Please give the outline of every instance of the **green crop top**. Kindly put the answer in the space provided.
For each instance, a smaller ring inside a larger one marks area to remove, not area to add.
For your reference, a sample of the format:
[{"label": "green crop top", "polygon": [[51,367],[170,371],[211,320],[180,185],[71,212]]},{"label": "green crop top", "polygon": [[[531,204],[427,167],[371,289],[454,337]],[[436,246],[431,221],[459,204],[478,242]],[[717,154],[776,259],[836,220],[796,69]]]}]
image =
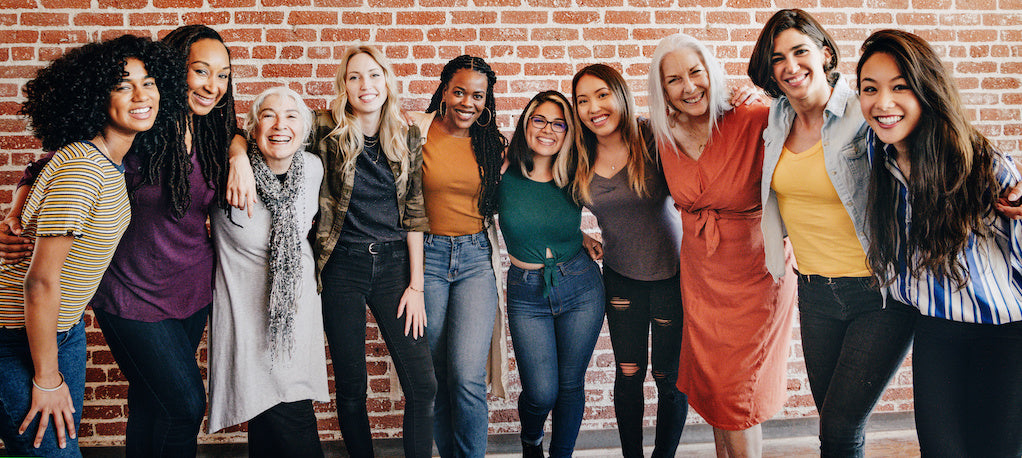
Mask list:
[{"label": "green crop top", "polygon": [[[522,176],[520,171],[512,167],[503,176],[499,191],[499,216],[500,226],[509,254],[522,262],[544,265],[545,295],[550,286],[556,286],[553,266],[570,259],[582,249],[581,207],[574,202],[567,189],[558,188],[553,181],[537,182]],[[545,258],[548,247],[554,257]]]}]

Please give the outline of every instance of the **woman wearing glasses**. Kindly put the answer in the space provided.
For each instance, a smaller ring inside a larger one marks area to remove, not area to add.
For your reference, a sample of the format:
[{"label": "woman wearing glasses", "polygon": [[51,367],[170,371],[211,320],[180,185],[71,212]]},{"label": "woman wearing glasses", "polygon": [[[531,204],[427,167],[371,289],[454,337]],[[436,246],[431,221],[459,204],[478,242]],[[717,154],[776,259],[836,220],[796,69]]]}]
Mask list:
[{"label": "woman wearing glasses", "polygon": [[569,101],[557,91],[546,91],[534,96],[519,119],[507,153],[508,167],[498,192],[501,226],[511,262],[507,275],[508,319],[522,386],[518,404],[522,427],[521,435],[524,457],[541,457],[545,421],[552,411],[553,429],[550,445],[550,457],[571,456],[584,411],[584,377],[603,322],[604,290],[598,266],[584,252],[580,227],[581,209],[571,197],[570,186],[573,173],[573,134],[575,129]]}]

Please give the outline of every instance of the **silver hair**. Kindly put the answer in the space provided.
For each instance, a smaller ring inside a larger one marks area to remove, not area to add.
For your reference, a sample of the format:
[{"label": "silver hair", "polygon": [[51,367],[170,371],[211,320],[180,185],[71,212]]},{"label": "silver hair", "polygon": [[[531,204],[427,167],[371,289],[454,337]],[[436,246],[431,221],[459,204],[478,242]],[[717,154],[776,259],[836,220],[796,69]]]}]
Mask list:
[{"label": "silver hair", "polygon": [[706,70],[710,85],[708,97],[711,135],[716,126],[717,120],[732,108],[729,102],[729,90],[725,83],[726,73],[723,67],[711,52],[698,40],[686,34],[678,33],[662,39],[654,52],[648,73],[650,118],[653,131],[657,140],[658,148],[662,145],[678,154],[679,152],[670,133],[668,109],[670,110],[663,85],[661,64],[666,56],[673,52],[685,49],[695,52],[700,58]]},{"label": "silver hair", "polygon": [[302,129],[299,135],[303,143],[307,141],[311,133],[313,123],[314,115],[313,111],[307,106],[300,94],[293,90],[285,86],[277,86],[265,90],[256,97],[246,115],[244,124],[244,128],[247,137],[251,139],[258,119],[258,114],[263,104],[268,97],[274,95],[284,98],[291,98],[295,103],[301,116],[302,125]]}]

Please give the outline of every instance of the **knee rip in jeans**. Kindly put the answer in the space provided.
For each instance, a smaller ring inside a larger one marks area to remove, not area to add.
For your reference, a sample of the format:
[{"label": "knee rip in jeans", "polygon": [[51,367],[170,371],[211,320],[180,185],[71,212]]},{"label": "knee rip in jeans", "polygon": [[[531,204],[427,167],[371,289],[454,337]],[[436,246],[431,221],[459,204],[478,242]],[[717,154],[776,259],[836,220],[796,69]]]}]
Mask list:
[{"label": "knee rip in jeans", "polygon": [[630,300],[623,298],[615,296],[610,299],[609,303],[612,308],[619,311],[623,311],[628,309],[631,304]]},{"label": "knee rip in jeans", "polygon": [[666,380],[669,376],[673,375],[673,373],[654,369],[652,372],[652,375],[655,380],[658,381]]},{"label": "knee rip in jeans", "polygon": [[653,321],[654,324],[660,327],[671,327],[673,324],[673,320],[670,319],[654,318]]},{"label": "knee rip in jeans", "polygon": [[618,363],[618,367],[624,377],[632,377],[636,375],[639,369],[637,363],[629,363],[621,362],[623,363]]}]

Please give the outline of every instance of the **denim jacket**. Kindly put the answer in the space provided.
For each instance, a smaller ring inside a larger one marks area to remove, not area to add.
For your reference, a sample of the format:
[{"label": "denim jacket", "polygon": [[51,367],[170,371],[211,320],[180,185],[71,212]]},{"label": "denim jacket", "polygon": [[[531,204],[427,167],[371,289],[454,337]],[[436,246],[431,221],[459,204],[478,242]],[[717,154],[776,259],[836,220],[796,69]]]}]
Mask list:
[{"label": "denim jacket", "polygon": [[[340,235],[347,211],[354,182],[355,167],[343,168],[340,146],[336,138],[328,135],[336,125],[329,110],[317,110],[312,133],[310,150],[316,154],[323,160],[325,173],[320,192],[320,217],[313,246],[316,258],[316,275],[319,292],[322,292],[320,273],[331,255]],[[424,142],[424,136],[415,125],[408,129],[407,142],[409,150],[408,161],[408,173],[396,183],[397,200],[402,226],[408,232],[428,232],[429,228],[424,207],[421,186],[422,160],[421,147]],[[387,160],[395,177],[399,177],[402,164]]]},{"label": "denim jacket", "polygon": [[[825,118],[821,133],[825,167],[833,185],[852,221],[857,235],[864,251],[868,249],[865,221],[867,206],[870,169],[865,146],[865,135],[867,126],[861,113],[858,97],[843,76],[836,84],[824,112]],[[761,225],[763,234],[767,268],[776,280],[785,272],[784,239],[786,232],[780,213],[776,194],[772,188],[772,177],[794,120],[795,112],[788,99],[783,96],[773,101],[770,111],[768,126],[762,135],[765,141],[761,196],[763,211]]]}]

